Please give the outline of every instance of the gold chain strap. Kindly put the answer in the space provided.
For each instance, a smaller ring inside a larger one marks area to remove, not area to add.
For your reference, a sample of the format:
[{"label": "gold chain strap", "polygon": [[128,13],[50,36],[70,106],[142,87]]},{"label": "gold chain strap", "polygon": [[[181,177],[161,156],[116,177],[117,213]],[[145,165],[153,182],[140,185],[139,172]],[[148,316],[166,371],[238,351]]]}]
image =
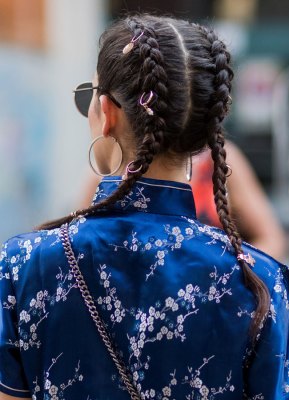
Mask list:
[{"label": "gold chain strap", "polygon": [[60,237],[68,262],[83,298],[86,305],[92,318],[103,341],[117,368],[122,380],[124,383],[130,395],[132,400],[139,400],[141,399],[140,395],[134,385],[121,358],[116,352],[113,344],[109,336],[102,320],[100,317],[95,305],[94,301],[85,282],[84,278],[81,272],[76,259],[70,242],[68,229],[68,225],[66,224],[60,228]]}]

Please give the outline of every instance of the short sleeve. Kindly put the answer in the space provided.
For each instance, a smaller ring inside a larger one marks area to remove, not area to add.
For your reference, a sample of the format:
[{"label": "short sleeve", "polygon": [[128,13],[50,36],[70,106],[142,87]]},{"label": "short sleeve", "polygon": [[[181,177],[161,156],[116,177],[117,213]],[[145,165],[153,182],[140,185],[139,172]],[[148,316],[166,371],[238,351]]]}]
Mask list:
[{"label": "short sleeve", "polygon": [[31,397],[25,377],[21,361],[17,325],[16,302],[17,302],[13,288],[9,268],[9,258],[7,254],[7,243],[2,246],[2,250],[0,256],[0,391],[8,395],[23,398]]},{"label": "short sleeve", "polygon": [[248,368],[247,374],[247,399],[254,400],[256,399],[281,400],[289,399],[289,360],[288,337],[289,315],[289,305],[287,296],[288,290],[288,279],[289,275],[287,267],[283,271],[279,270],[277,274],[271,296],[271,303],[269,315],[260,334],[257,344],[252,355],[252,359]]}]

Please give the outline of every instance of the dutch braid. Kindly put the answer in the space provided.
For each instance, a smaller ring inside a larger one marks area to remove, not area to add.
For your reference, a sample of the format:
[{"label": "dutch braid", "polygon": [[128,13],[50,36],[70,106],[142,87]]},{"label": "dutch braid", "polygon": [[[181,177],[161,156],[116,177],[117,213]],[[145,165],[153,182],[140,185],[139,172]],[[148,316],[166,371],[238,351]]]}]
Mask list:
[{"label": "dutch braid", "polygon": [[[228,171],[228,167],[226,163],[226,152],[224,148],[225,141],[221,123],[227,113],[231,84],[231,80],[233,76],[232,70],[229,66],[230,58],[223,43],[219,41],[214,32],[203,27],[198,27],[211,44],[211,55],[215,64],[215,77],[214,81],[215,87],[215,91],[209,111],[207,128],[208,132],[208,144],[211,149],[212,158],[214,162],[214,171],[212,176],[214,197],[217,211],[220,221],[237,255],[243,255],[242,241],[235,224],[231,218],[228,205],[226,183]],[[268,290],[266,286],[263,282],[252,270],[244,260],[238,260],[244,275],[245,285],[252,290],[257,301],[257,305],[251,328],[253,339],[255,337],[269,309],[270,301]]]},{"label": "dutch braid", "polygon": [[142,77],[139,87],[139,94],[148,93],[152,90],[157,99],[154,103],[154,116],[147,115],[149,114],[142,108],[136,121],[136,125],[143,127],[143,138],[138,148],[137,146],[135,164],[136,168],[142,166],[141,171],[143,175],[148,169],[153,159],[161,150],[166,128],[165,116],[167,108],[167,101],[168,91],[166,86],[167,82],[167,75],[164,66],[164,61],[163,56],[160,50],[155,31],[149,26],[143,26],[136,18],[129,20],[129,24],[134,36],[138,36],[143,32],[139,40],[139,55],[142,67],[140,72]]},{"label": "dutch braid", "polygon": [[146,93],[152,90],[154,94],[157,98],[154,105],[154,116],[148,115],[144,109],[138,110],[139,114],[136,125],[142,129],[141,135],[142,137],[141,143],[137,145],[136,156],[131,169],[135,170],[141,167],[139,172],[130,173],[128,170],[126,178],[123,180],[116,191],[103,200],[85,209],[78,210],[68,216],[42,224],[36,229],[51,229],[70,222],[77,217],[95,215],[99,210],[113,206],[118,201],[122,199],[128,194],[135,183],[148,169],[155,155],[159,153],[163,141],[163,137],[166,126],[164,117],[167,107],[166,101],[167,95],[167,75],[164,68],[164,60],[158,44],[156,35],[154,31],[151,27],[146,27],[141,24],[135,19],[128,19],[127,21],[133,36],[137,37],[143,32],[138,44],[141,65],[140,74],[140,84],[138,88],[139,98],[142,93]]}]

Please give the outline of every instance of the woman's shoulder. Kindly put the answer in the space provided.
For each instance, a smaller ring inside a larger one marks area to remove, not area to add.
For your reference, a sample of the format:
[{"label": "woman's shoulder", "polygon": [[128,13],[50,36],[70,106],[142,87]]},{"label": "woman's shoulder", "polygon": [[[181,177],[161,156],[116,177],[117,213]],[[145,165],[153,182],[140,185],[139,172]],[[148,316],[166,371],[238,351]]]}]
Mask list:
[{"label": "woman's shoulder", "polygon": [[[57,244],[61,243],[60,237],[60,233],[61,227],[52,229],[36,230],[14,236],[5,241],[2,246],[2,258],[7,253],[12,254],[16,253],[21,253],[21,258],[25,258],[26,261],[30,259],[35,250],[43,250],[47,248],[53,249]],[[69,224],[69,233],[72,239],[79,231],[80,225],[87,221],[84,217],[82,217]]]},{"label": "woman's shoulder", "polygon": [[[280,262],[271,256],[251,245],[249,243],[243,242],[242,247],[244,254],[248,261],[254,273],[260,278],[261,278],[268,287],[269,291],[273,289],[276,283],[281,277],[285,285],[289,291],[289,268],[284,264]],[[238,263],[235,251],[229,240],[228,236],[226,234],[222,229],[206,225],[196,221],[195,223],[198,227],[198,229],[206,239],[206,251],[203,257],[211,257],[218,268],[224,272],[234,264],[238,268]],[[211,251],[209,251],[208,247],[212,247]]]},{"label": "woman's shoulder", "polygon": [[[25,265],[27,271],[41,262],[47,266],[54,263],[56,259],[60,261],[64,254],[61,242],[60,233],[60,228],[54,228],[56,229],[41,230],[37,230],[17,235],[12,237],[3,243],[0,255],[0,279],[6,274],[11,274],[13,281],[17,281]],[[69,233],[72,241],[79,230],[79,226],[85,222],[85,218],[79,218],[76,222],[69,225]]]},{"label": "woman's shoulder", "polygon": [[59,229],[54,229],[52,230],[34,231],[17,235],[12,237],[2,244],[2,247],[0,255],[0,280],[4,274],[10,273],[13,281],[18,281],[20,273],[24,266],[27,266],[32,264],[44,247],[51,247],[59,241],[58,234]]},{"label": "woman's shoulder", "polygon": [[252,268],[255,273],[265,282],[270,292],[274,291],[278,291],[281,281],[284,288],[288,293],[289,287],[289,267],[266,253],[262,251],[247,243],[243,243],[243,247],[245,254],[249,254],[252,258]]}]

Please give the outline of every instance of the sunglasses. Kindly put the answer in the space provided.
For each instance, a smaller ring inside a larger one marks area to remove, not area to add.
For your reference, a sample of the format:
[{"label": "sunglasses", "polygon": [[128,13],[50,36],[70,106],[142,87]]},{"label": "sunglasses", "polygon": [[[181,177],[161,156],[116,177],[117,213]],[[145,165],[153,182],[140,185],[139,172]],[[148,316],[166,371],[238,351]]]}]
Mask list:
[{"label": "sunglasses", "polygon": [[86,83],[79,84],[73,92],[74,92],[74,96],[75,104],[78,110],[83,116],[88,117],[88,112],[89,108],[93,95],[93,90],[96,89],[99,95],[105,94],[118,108],[121,108],[121,104],[108,92],[104,89],[99,86],[93,86],[92,82],[84,82]]}]

